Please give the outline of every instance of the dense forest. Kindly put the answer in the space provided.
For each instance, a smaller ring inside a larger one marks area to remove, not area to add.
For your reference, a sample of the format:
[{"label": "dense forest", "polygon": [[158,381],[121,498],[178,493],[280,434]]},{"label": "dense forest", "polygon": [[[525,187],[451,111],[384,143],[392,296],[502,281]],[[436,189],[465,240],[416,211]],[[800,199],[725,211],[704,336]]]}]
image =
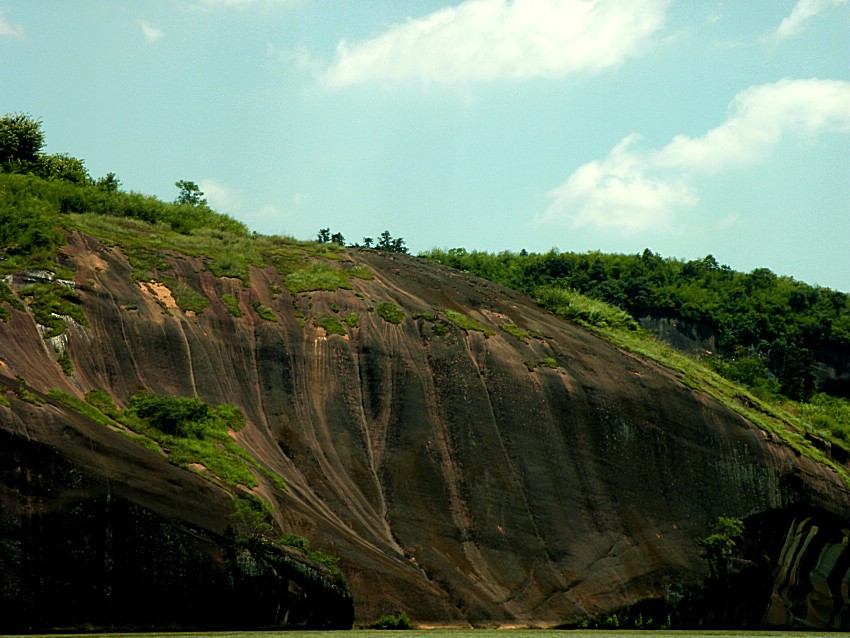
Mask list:
[{"label": "dense forest", "polygon": [[[568,289],[623,309],[636,319],[648,317],[673,318],[697,326],[713,335],[717,349],[706,359],[726,376],[767,393],[779,393],[797,400],[809,400],[817,391],[818,364],[835,365],[833,358],[850,353],[850,294],[813,286],[760,268],[748,273],[735,272],[711,256],[691,261],[664,258],[647,249],[638,255],[560,253],[554,250],[543,254],[502,252],[493,254],[456,248],[449,250],[434,250],[422,255],[441,263],[494,281],[534,296],[546,286]],[[850,393],[847,384],[825,383],[823,389],[846,396]]]},{"label": "dense forest", "polygon": [[[619,329],[637,329],[638,321],[648,317],[677,319],[712,334],[716,347],[701,359],[726,378],[745,385],[759,398],[807,402],[800,411],[821,420],[820,429],[829,435],[850,441],[850,381],[822,374],[824,370],[847,370],[850,353],[850,294],[810,285],[760,268],[748,273],[735,272],[712,257],[689,261],[661,257],[648,249],[637,255],[560,252],[553,250],[543,254],[504,252],[498,254],[457,248],[424,252],[419,256],[493,281],[533,296],[540,304],[587,324],[602,322]],[[186,180],[176,181],[177,194],[173,203],[123,189],[114,172],[97,179],[90,176],[83,161],[64,154],[44,155],[42,123],[23,113],[0,117],[0,276],[41,266],[61,272],[54,259],[76,214],[105,219],[130,219],[192,240],[195,251],[205,251],[209,267],[219,274],[246,278],[248,265],[294,259],[273,239],[250,233],[244,224],[209,207],[196,183]],[[148,273],[155,269],[157,246],[151,233],[148,247],[138,238],[135,254],[128,255]],[[404,240],[384,231],[376,242],[367,236],[359,247],[407,253]],[[321,228],[315,245],[326,251],[343,249],[344,236]],[[17,303],[7,286],[0,282],[0,321],[8,314],[2,302]],[[207,241],[212,233],[224,241]],[[41,314],[49,321],[49,307]]]}]

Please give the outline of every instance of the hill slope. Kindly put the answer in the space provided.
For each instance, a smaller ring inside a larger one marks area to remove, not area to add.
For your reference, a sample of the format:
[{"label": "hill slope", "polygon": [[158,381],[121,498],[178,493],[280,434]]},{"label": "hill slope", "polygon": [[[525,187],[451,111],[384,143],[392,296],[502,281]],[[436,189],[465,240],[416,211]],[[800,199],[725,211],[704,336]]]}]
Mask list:
[{"label": "hill slope", "polygon": [[[209,260],[162,248],[152,282],[139,281],[127,256],[133,251],[74,230],[58,261],[73,274],[84,322],[68,320],[59,335],[44,340],[22,279],[13,281],[14,297],[29,300],[0,325],[0,369],[9,407],[0,406],[0,427],[7,442],[2,471],[4,582],[24,582],[28,547],[42,544],[40,568],[52,574],[51,554],[64,546],[82,554],[118,523],[109,501],[163,531],[158,537],[136,522],[124,525],[134,539],[154,538],[142,557],[176,546],[189,564],[168,575],[176,593],[190,590],[192,569],[217,570],[233,518],[233,495],[249,489],[224,485],[200,462],[178,469],[164,461],[168,449],[146,450],[119,422],[95,423],[55,397],[78,397],[101,388],[123,409],[141,391],[239,406],[247,424],[229,435],[254,459],[252,493],[272,506],[275,528],[307,537],[314,546],[340,556],[359,622],[402,609],[419,623],[578,623],[632,608],[675,621],[848,628],[850,605],[840,586],[850,567],[847,545],[850,488],[835,471],[798,452],[671,372],[543,310],[522,295],[415,258],[366,250],[314,256],[292,249],[286,268],[247,266],[243,279],[212,274]],[[733,592],[725,615],[710,617],[700,598],[709,571],[698,544],[719,515],[742,517],[747,525],[739,562],[726,574],[722,589]],[[282,586],[326,590],[344,624],[346,595],[333,593],[330,577],[295,576]],[[110,579],[107,559],[88,586],[122,596],[120,580]],[[37,593],[31,584],[2,592],[8,609]],[[111,622],[93,610],[89,618],[51,617],[52,624]],[[163,623],[204,625],[179,609],[163,616]],[[338,283],[312,292],[318,274],[336,271]],[[54,399],[42,404],[31,395],[52,390]],[[291,622],[279,614],[254,625]],[[235,589],[229,610],[248,595]],[[187,310],[186,297],[208,301]],[[90,525],[77,527],[82,507]],[[66,526],[61,540],[49,527]]]}]

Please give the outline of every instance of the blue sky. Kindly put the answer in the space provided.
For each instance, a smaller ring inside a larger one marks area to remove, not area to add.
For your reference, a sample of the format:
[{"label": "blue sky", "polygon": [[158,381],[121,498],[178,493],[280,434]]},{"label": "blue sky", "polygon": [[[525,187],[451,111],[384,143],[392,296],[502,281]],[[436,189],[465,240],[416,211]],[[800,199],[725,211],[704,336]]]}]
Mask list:
[{"label": "blue sky", "polygon": [[126,188],[173,200],[178,179],[197,181],[213,207],[236,217],[258,232],[313,238],[326,226],[355,243],[388,229],[415,252],[435,247],[489,250],[641,252],[646,246],[666,257],[691,259],[710,255],[740,271],[763,267],[810,283],[850,291],[850,95],[847,0],[468,0],[0,0],[0,113],[25,112],[43,120],[48,152],[66,152],[83,160],[95,178],[115,171]]}]

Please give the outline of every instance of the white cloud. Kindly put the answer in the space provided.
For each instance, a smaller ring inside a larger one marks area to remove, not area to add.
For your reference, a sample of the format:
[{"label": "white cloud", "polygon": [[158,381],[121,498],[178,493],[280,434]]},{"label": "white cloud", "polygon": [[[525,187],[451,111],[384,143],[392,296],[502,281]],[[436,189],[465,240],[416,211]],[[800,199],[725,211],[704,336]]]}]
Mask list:
[{"label": "white cloud", "polygon": [[286,7],[295,6],[302,4],[304,0],[195,0],[188,3],[188,7],[195,9],[207,10],[230,9],[246,9],[256,7],[271,7],[282,6]]},{"label": "white cloud", "polygon": [[537,221],[635,231],[668,226],[678,212],[696,205],[700,198],[693,182],[699,175],[720,172],[755,163],[768,156],[786,134],[813,136],[826,131],[850,132],[850,82],[812,79],[808,80],[787,80],[751,87],[738,94],[732,103],[726,121],[696,139],[681,134],[660,150],[644,150],[638,147],[639,135],[628,136],[613,149],[605,159],[592,161],[580,167],[561,185],[549,192],[551,204]]},{"label": "white cloud", "polygon": [[693,206],[697,201],[697,196],[686,180],[669,175],[652,165],[651,155],[634,148],[640,137],[632,134],[619,143],[604,160],[594,160],[580,167],[562,184],[548,193],[552,202],[539,221],[556,222],[568,220],[574,227],[593,226],[601,228],[615,228],[634,232],[650,227],[665,226],[670,220],[675,209]]},{"label": "white cloud", "polygon": [[324,77],[330,87],[341,87],[374,80],[389,82],[411,80],[427,83],[445,84],[542,77],[559,77],[576,72],[594,72],[614,66],[641,52],[664,23],[666,9],[671,0],[468,0],[455,7],[446,8],[393,27],[374,39],[352,44],[340,42],[333,62]]},{"label": "white cloud", "polygon": [[240,192],[225,185],[213,178],[206,178],[201,180],[198,185],[211,207],[217,211],[229,214],[239,211],[242,207],[242,198]]},{"label": "white cloud", "polygon": [[166,37],[163,31],[148,22],[139,20],[138,24],[145,38],[149,42],[156,42]]},{"label": "white cloud", "polygon": [[22,26],[13,24],[7,21],[3,14],[2,8],[0,8],[0,37],[5,37],[24,38],[24,30]]},{"label": "white cloud", "polygon": [[831,6],[835,6],[847,3],[847,0],[799,0],[791,12],[781,23],[773,34],[774,38],[780,40],[794,36],[801,31],[804,22],[815,16]]},{"label": "white cloud", "polygon": [[288,49],[280,49],[271,43],[267,43],[266,50],[269,57],[287,66],[307,73],[317,78],[323,73],[323,65],[322,61],[315,57],[304,47],[300,47]]}]

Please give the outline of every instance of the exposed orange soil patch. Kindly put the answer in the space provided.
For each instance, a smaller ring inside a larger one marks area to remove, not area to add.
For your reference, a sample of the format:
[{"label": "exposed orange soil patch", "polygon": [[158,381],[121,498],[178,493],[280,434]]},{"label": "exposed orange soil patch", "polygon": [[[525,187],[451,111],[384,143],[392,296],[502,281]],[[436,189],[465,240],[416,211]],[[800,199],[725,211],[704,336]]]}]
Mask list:
[{"label": "exposed orange soil patch", "polygon": [[153,296],[168,309],[171,310],[179,309],[176,302],[173,297],[170,290],[163,284],[159,282],[152,281],[150,282],[142,282],[139,284],[142,291],[147,293]]}]

